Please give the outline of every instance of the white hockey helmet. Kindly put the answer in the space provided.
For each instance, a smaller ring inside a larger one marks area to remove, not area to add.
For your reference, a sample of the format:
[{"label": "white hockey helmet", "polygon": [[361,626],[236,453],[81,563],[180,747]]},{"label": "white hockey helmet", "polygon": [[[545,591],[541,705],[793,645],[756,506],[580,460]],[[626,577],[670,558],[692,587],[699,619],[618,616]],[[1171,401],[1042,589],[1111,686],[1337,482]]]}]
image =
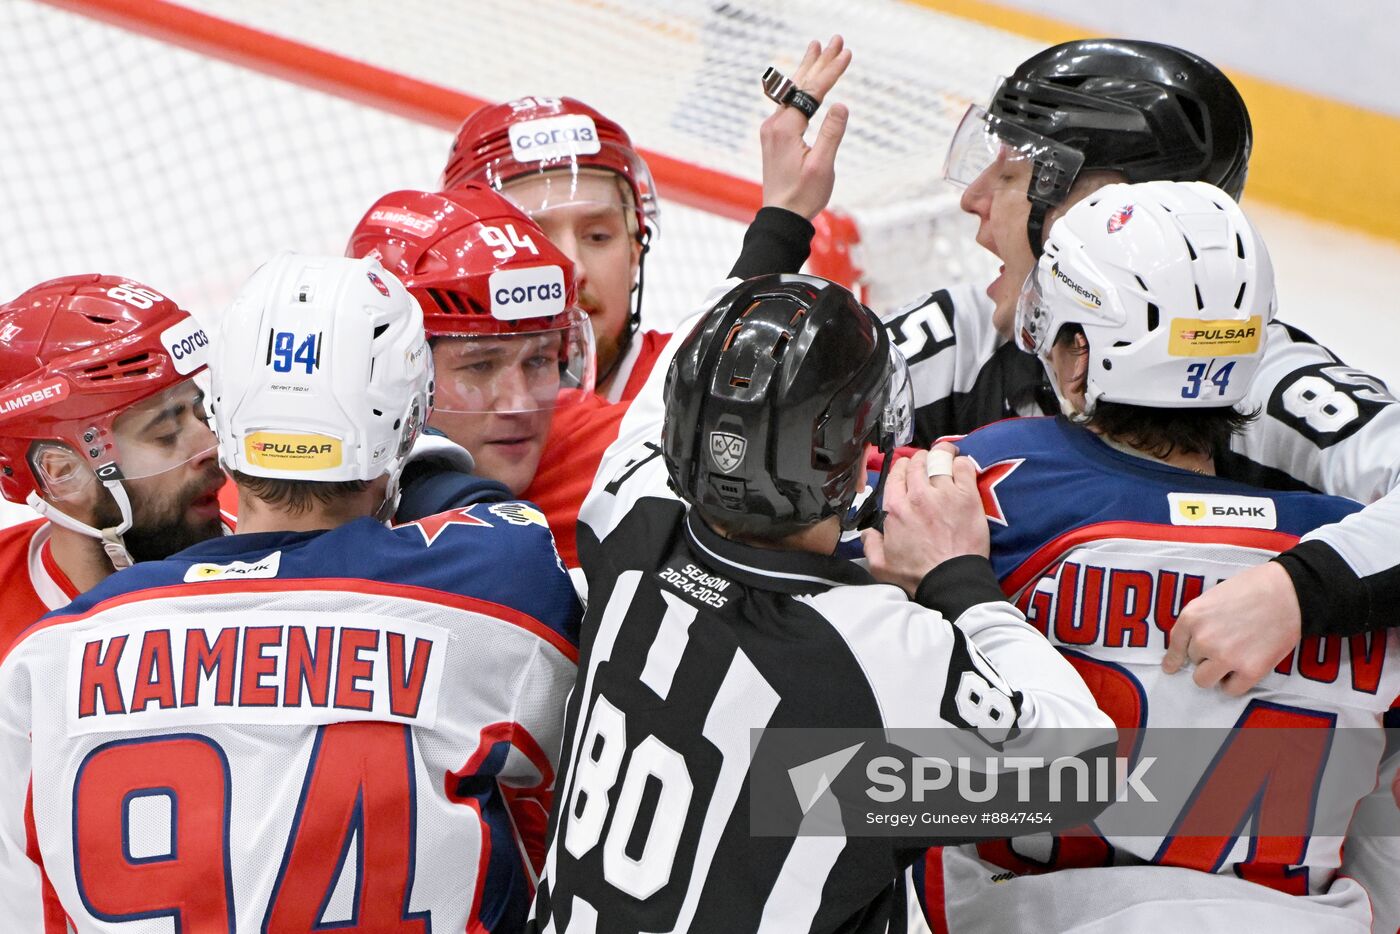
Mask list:
[{"label": "white hockey helmet", "polygon": [[[1084,415],[1092,414],[1099,400],[1158,408],[1226,407],[1244,399],[1263,354],[1267,327],[1276,312],[1273,269],[1264,243],[1237,204],[1224,192],[1204,182],[1153,182],[1108,185],[1074,206],[1052,226],[1041,258],[1025,283],[1018,303],[1015,334],[1019,348],[1038,355],[1055,383],[1049,360],[1053,342],[1064,325],[1080,325],[1089,344]],[[1055,386],[1064,407],[1064,392]]]},{"label": "white hockey helmet", "polygon": [[257,477],[325,482],[369,480],[390,474],[389,501],[396,500],[398,474],[432,407],[433,371],[419,304],[377,260],[311,256],[284,252],[252,274],[224,315],[212,362],[212,407],[221,461],[226,468]]}]

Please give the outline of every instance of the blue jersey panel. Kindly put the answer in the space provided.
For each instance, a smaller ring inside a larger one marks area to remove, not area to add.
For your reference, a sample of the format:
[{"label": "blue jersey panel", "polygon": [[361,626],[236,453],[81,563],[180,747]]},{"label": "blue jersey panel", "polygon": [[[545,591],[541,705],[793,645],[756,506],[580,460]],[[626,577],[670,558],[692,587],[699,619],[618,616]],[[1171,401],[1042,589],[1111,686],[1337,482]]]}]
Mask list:
[{"label": "blue jersey panel", "polygon": [[1233,537],[1232,530],[1272,531],[1296,538],[1361,509],[1354,501],[1311,493],[1273,491],[1184,470],[1114,449],[1092,433],[1061,418],[1011,418],[980,429],[958,441],[959,450],[977,461],[982,499],[991,524],[994,568],[1003,579],[1049,542],[1076,529],[1108,523],[1132,523],[1181,528],[1204,527],[1218,530],[1224,543]]},{"label": "blue jersey panel", "polygon": [[[193,565],[214,565],[205,579],[358,579],[432,589],[443,593],[488,601],[523,612],[577,644],[580,607],[569,578],[558,557],[544,515],[530,504],[515,501],[476,504],[389,528],[367,517],[327,531],[250,533],[222,537],[196,545],[164,560],[139,564],[112,576],[57,613],[64,615],[82,614],[104,600],[139,591],[185,584],[197,587],[200,580],[186,581]],[[257,567],[275,552],[280,553],[274,572],[259,572]]]}]

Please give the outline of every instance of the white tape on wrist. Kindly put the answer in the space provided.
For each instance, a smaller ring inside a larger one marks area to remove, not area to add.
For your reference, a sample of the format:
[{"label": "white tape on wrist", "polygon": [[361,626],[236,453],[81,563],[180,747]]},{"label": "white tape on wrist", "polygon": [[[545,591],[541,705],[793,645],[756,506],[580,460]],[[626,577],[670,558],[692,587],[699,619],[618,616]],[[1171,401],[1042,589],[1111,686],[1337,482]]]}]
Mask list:
[{"label": "white tape on wrist", "polygon": [[954,456],[946,450],[936,449],[929,452],[927,462],[927,474],[929,478],[940,476],[951,476]]}]

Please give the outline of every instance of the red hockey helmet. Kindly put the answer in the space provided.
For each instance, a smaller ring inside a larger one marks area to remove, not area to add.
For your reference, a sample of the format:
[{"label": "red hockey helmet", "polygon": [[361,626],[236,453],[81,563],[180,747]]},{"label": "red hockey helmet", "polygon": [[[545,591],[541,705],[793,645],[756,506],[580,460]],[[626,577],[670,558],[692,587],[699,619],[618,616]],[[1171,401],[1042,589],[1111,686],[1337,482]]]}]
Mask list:
[{"label": "red hockey helmet", "polygon": [[0,483],[0,489],[8,500],[23,503],[38,487],[26,459],[34,441],[58,440],[79,451],[100,476],[123,473],[110,424],[129,406],[183,382],[204,369],[208,340],[204,327],[172,301],[142,285],[120,277],[94,274],[53,279],[32,288],[0,308]]},{"label": "red hockey helmet", "polygon": [[[502,338],[557,335],[557,380],[540,382],[536,408],[550,408],[592,393],[594,374],[593,336],[587,316],[577,307],[573,264],[517,206],[482,183],[473,182],[439,193],[405,190],[382,196],[359,221],[346,252],[353,257],[374,256],[401,280],[424,308],[424,328],[430,338]],[[503,411],[488,404],[480,388],[456,387],[451,373],[438,373],[436,409],[444,412]]]},{"label": "red hockey helmet", "polygon": [[[10,501],[32,505],[54,521],[106,540],[115,562],[129,561],[119,540],[132,521],[130,503],[119,481],[161,473],[213,450],[214,438],[200,423],[181,431],[166,451],[124,451],[113,427],[125,409],[164,392],[188,394],[197,406],[199,393],[190,380],[206,366],[209,338],[200,323],[170,300],[143,285],[121,277],[91,274],[54,279],[37,285],[0,308],[0,492]],[[90,528],[42,502],[41,487],[29,457],[36,442],[57,441],[73,449],[112,492],[123,514],[123,525],[107,531]]]},{"label": "red hockey helmet", "polygon": [[442,177],[443,188],[456,188],[470,181],[481,181],[500,191],[508,183],[527,176],[544,175],[550,182],[524,206],[530,213],[581,200],[577,195],[579,172],[601,169],[619,176],[630,189],[638,239],[658,233],[658,207],[652,175],[623,128],[588,105],[572,98],[526,97],[480,109],[467,118],[457,130]]}]

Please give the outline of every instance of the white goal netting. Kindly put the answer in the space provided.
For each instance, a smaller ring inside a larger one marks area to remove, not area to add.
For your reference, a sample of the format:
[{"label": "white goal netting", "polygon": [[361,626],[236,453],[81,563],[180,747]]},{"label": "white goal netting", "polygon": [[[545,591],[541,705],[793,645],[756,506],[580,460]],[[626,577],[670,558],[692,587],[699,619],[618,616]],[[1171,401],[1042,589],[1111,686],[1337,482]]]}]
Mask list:
[{"label": "white goal netting", "polygon": [[[743,178],[759,179],[758,124],[772,108],[758,90],[758,76],[769,63],[791,72],[807,39],[841,32],[856,61],[833,96],[853,108],[833,206],[855,218],[861,234],[854,251],[872,305],[889,307],[923,290],[981,271],[952,191],[939,178],[948,137],[969,100],[985,98],[996,78],[1036,48],[1033,42],[893,0],[535,0],[531,3],[339,0],[188,0],[183,6],[491,101],[530,94],[575,95],[623,123],[642,148]],[[0,297],[7,298],[43,278],[83,271],[115,272],[144,280],[201,314],[215,314],[251,270],[281,248],[339,253],[351,226],[378,195],[399,187],[435,188],[451,133],[252,70],[34,0],[7,0],[0,8],[0,120],[5,140],[0,178]],[[654,327],[672,323],[724,274],[738,249],[742,223],[685,207],[660,179],[661,232],[647,269],[647,312]]]}]

